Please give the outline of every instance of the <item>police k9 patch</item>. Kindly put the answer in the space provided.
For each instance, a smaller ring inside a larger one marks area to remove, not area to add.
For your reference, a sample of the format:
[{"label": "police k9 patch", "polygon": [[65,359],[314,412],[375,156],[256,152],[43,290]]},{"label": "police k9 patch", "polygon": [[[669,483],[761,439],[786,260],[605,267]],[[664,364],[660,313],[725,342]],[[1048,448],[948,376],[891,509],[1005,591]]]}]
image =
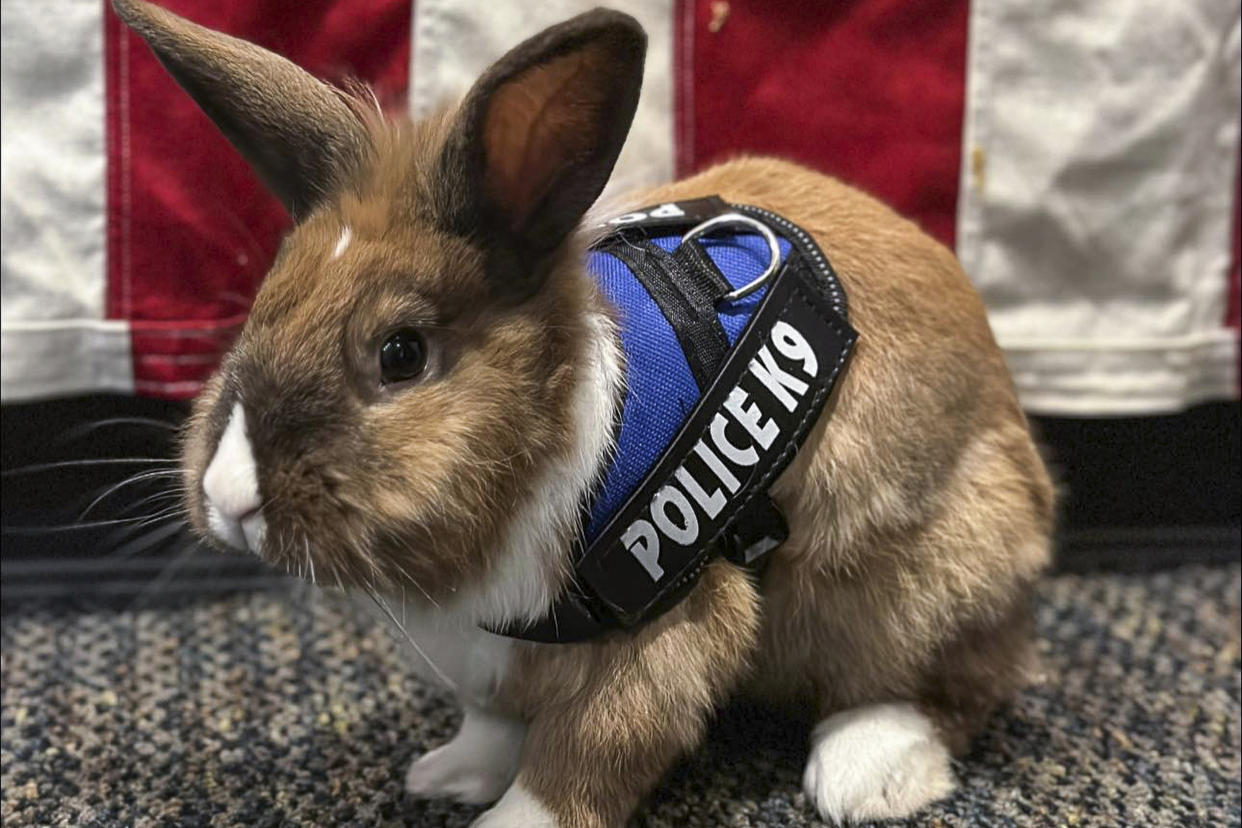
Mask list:
[{"label": "police k9 patch", "polygon": [[715,377],[649,475],[580,557],[575,569],[580,583],[621,626],[633,626],[684,596],[735,523],[755,498],[761,497],[790,462],[824,410],[836,382],[846,368],[857,334],[846,320],[845,294],[822,253],[805,232],[781,217],[756,208],[738,206],[731,209],[765,222],[791,242],[791,250],[767,285],[764,296]]}]

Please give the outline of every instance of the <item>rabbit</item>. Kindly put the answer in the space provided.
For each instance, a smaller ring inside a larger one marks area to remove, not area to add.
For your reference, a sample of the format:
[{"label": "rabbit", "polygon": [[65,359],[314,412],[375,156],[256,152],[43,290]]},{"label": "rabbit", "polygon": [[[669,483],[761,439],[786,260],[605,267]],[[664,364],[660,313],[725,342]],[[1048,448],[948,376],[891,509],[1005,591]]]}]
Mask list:
[{"label": "rabbit", "polygon": [[628,15],[600,8],[551,27],[516,47],[484,72],[461,102],[417,123],[384,117],[363,89],[336,89],[258,46],[205,29],[141,0],[114,0],[114,8],[242,153],[295,219],[237,340],[195,401],[184,431],[182,461],[188,518],[207,543],[248,552],[331,587],[369,593],[384,610],[402,606],[414,670],[457,695],[465,714],[458,735],[413,762],[404,784],[412,794],[487,805],[476,826],[613,826],[625,823],[675,760],[698,746],[714,710],[739,695],[797,707],[814,715],[803,782],[809,804],[827,821],[909,816],[954,791],[951,757],[963,752],[992,712],[1038,675],[1030,597],[1050,554],[1055,494],[976,292],[949,251],[875,199],[831,178],[783,160],[743,157],[618,201],[631,207],[710,195],[775,211],[807,230],[831,259],[848,294],[858,344],[834,400],[768,493],[787,517],[789,535],[758,578],[724,559],[712,560],[686,598],[649,623],[573,644],[524,642],[489,631],[542,617],[573,577],[572,551],[581,503],[610,455],[624,378],[615,314],[585,271],[584,254],[597,231],[589,213],[608,180],[635,111],[643,74],[645,33]]}]

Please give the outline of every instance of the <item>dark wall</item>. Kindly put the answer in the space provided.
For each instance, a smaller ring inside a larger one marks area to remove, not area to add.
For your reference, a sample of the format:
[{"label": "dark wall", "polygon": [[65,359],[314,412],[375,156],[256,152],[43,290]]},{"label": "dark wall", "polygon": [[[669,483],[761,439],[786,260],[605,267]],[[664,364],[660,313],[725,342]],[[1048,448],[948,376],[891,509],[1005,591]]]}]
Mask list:
[{"label": "dark wall", "polygon": [[[154,476],[122,487],[95,506],[82,522],[80,512],[103,491],[133,475],[158,472],[170,467],[145,461],[173,458],[175,451],[175,426],[185,415],[186,405],[118,396],[93,396],[2,407],[2,553],[4,598],[32,595],[175,595],[205,589],[229,589],[266,583],[271,576],[250,557],[199,550],[175,522],[175,501],[169,493],[177,478]],[[1242,409],[1237,402],[1207,404],[1172,416],[1114,419],[1036,418],[1032,421],[1063,491],[1057,565],[1064,569],[1116,568],[1137,569],[1238,558],[1242,520]]]}]

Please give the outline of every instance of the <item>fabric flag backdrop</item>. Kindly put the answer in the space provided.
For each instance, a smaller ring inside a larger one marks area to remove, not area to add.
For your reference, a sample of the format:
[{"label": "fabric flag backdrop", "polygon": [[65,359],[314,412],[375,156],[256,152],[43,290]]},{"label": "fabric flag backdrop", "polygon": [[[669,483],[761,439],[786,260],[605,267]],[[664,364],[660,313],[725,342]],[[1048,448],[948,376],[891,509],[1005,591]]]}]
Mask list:
[{"label": "fabric flag backdrop", "polygon": [[[740,152],[784,155],[854,183],[888,202],[955,250],[984,296],[1027,409],[1048,414],[1107,415],[1172,411],[1201,400],[1238,396],[1238,219],[1240,11],[1236,0],[1068,2],[1064,0],[858,0],[821,5],[797,0],[621,0],[610,4],[637,15],[651,36],[646,83],[635,126],[608,194],[684,174]],[[4,401],[104,390],[179,398],[193,395],[237,330],[288,220],[235,153],[102,0],[3,0],[3,270],[2,387]],[[162,0],[165,6],[198,22],[258,42],[330,80],[364,78],[386,105],[420,115],[460,94],[487,63],[528,33],[596,4],[595,0],[484,3],[450,0]]]}]

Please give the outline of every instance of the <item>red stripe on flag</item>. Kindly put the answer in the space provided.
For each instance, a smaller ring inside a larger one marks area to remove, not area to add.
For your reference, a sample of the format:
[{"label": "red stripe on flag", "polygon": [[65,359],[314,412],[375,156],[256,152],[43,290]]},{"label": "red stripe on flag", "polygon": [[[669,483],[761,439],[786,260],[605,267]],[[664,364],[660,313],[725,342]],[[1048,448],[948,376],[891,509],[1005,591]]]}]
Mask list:
[{"label": "red stripe on flag", "polygon": [[[108,317],[131,320],[136,391],[144,394],[174,397],[191,396],[232,338],[289,222],[283,211],[224,138],[164,70],[142,41],[128,31],[109,10],[106,15],[108,178]],[[251,40],[332,81],[355,77],[373,84],[382,102],[389,105],[404,102],[409,63],[411,0],[165,0],[160,4],[203,25]]]},{"label": "red stripe on flag", "polygon": [[831,3],[809,3],[804,0],[686,0],[693,4],[693,30],[678,39],[679,48],[693,48],[693,82],[688,90],[678,88],[693,118],[679,120],[681,154],[679,170],[697,169],[740,152],[771,154],[790,158],[839,177],[874,194],[951,246],[954,239],[965,91],[968,0],[910,3],[905,0],[855,0]]}]

